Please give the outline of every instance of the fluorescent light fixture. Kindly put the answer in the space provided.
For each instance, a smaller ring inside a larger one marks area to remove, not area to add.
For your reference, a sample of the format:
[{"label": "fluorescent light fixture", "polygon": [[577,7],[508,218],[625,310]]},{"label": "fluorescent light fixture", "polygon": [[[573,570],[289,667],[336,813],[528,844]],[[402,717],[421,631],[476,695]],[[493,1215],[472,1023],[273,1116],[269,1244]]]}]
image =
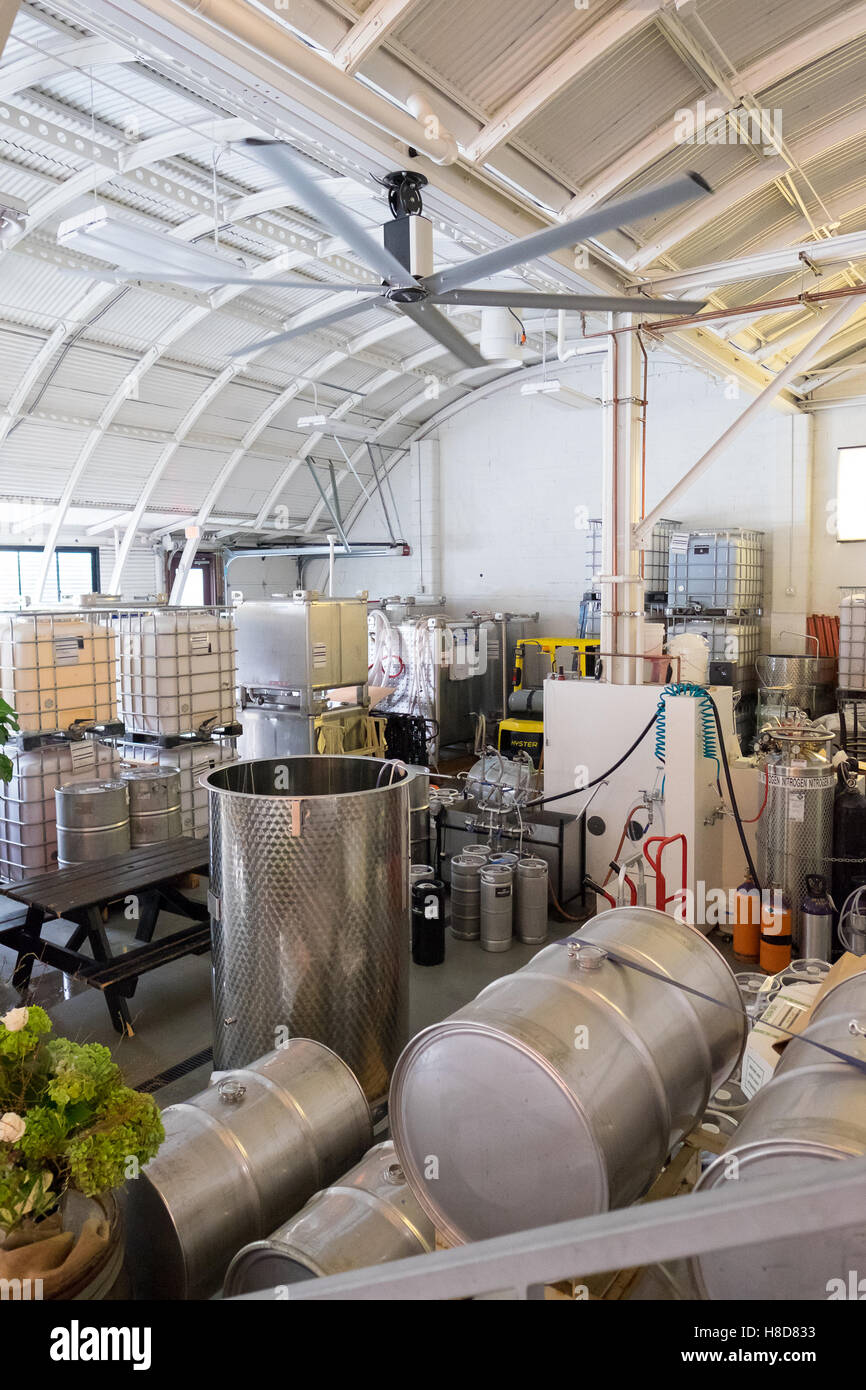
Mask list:
[{"label": "fluorescent light fixture", "polygon": [[317,428],[326,426],[328,422],[328,417],[323,414],[314,414],[316,415],[302,416],[297,419],[297,424],[298,428],[303,429]]},{"label": "fluorescent light fixture", "polygon": [[866,540],[866,446],[842,447],[838,451],[837,472],[836,527],[836,539],[841,542]]},{"label": "fluorescent light fixture", "polygon": [[8,237],[10,233],[26,228],[27,223],[30,213],[29,205],[20,199],[0,190],[0,238]]},{"label": "fluorescent light fixture", "polygon": [[521,394],[524,396],[529,396],[541,394],[548,395],[558,394],[562,390],[561,382],[557,379],[551,379],[525,383],[521,388]]},{"label": "fluorescent light fixture", "polygon": [[[96,207],[65,221],[58,227],[57,240],[59,245],[116,266],[134,279],[136,274],[163,273],[168,280],[173,273],[213,276],[213,287],[220,285],[226,273],[246,269],[239,260],[230,260],[200,246],[192,245],[167,235],[111,215],[103,207]],[[94,277],[99,278],[99,271],[93,271]]]}]

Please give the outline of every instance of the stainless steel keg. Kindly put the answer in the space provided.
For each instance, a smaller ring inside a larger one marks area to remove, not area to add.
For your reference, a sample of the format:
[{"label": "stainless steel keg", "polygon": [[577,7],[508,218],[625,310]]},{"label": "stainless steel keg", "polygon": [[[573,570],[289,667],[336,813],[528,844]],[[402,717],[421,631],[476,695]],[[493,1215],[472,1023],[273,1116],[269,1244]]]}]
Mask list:
[{"label": "stainless steel keg", "polygon": [[[477,1240],[568,1220],[634,1202],[648,1190],[673,1148],[705,1113],[710,1097],[735,1069],[747,1033],[736,982],[721,954],[696,930],[652,909],[636,906],[603,912],[572,938],[546,947],[525,967],[490,984],[472,1003],[420,1034],[406,1047],[395,1070],[390,1099],[391,1127],[401,1164],[423,1208],[451,1241]],[[723,1008],[681,990],[667,980],[680,982],[723,1002]],[[629,961],[662,977],[658,980],[629,967]]]},{"label": "stainless steel keg", "polygon": [[482,948],[490,952],[500,952],[510,949],[513,939],[513,922],[514,876],[512,866],[505,864],[490,864],[484,866],[480,872],[480,937]]},{"label": "stainless steel keg", "polygon": [[525,944],[543,944],[547,938],[548,930],[548,867],[545,860],[525,856],[518,861],[516,872],[516,882],[515,929],[518,940]]},{"label": "stainless steel keg", "polygon": [[127,785],[129,796],[130,843],[133,848],[172,840],[182,835],[180,772],[154,767],[127,767],[121,771],[120,777]]},{"label": "stainless steel keg", "polygon": [[[778,1188],[795,1189],[828,1165],[866,1154],[866,973],[859,973],[833,987],[816,1007],[805,1031],[788,1043],[771,1079],[758,1091],[742,1115],[735,1142],[702,1176],[696,1190],[723,1189],[734,1195],[752,1180],[773,1179]],[[866,1214],[853,1212],[849,1227],[803,1238],[794,1231],[786,1238],[698,1256],[690,1263],[699,1293],[709,1299],[766,1300],[827,1300],[834,1280],[847,1280],[850,1270],[866,1276]],[[813,1039],[862,1064],[858,1067],[810,1045]]]},{"label": "stainless steel keg", "polygon": [[126,782],[119,780],[73,783],[55,790],[58,854],[58,866],[63,867],[81,863],[98,862],[130,849],[129,795]]},{"label": "stainless steel keg", "polygon": [[300,1212],[266,1239],[246,1246],[233,1259],[226,1276],[224,1293],[227,1298],[431,1252],[436,1244],[433,1224],[419,1205],[401,1170],[392,1141],[373,1147],[356,1167],[331,1186],[315,1195]]},{"label": "stainless steel keg", "polygon": [[295,1039],[246,1068],[231,1071],[190,1100],[162,1111],[167,1138],[140,1176],[127,1184],[127,1245],[138,1298],[195,1299],[208,1297],[220,1287],[230,1259],[243,1245],[264,1237],[299,1209],[315,1192],[340,1175],[365,1152],[373,1138],[370,1111],[359,1084],[349,1068],[329,1049],[307,1039]]},{"label": "stainless steel keg", "polygon": [[478,856],[463,854],[451,858],[451,886],[450,890],[451,932],[455,938],[463,940],[478,940],[480,935],[480,872],[484,861]]}]

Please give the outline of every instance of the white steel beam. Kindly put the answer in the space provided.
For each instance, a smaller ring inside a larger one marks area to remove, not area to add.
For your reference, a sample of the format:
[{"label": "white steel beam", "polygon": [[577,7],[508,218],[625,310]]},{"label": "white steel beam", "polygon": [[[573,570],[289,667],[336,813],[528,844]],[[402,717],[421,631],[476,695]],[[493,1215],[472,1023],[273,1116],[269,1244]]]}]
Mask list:
[{"label": "white steel beam", "polygon": [[[41,598],[61,529],[65,523],[78,484],[94,452],[114,418],[146,372],[163,352],[163,345],[156,345],[149,350],[127,374],[105,406],[94,429],[90,431],[71,469],[43,549],[36,591],[37,601]],[[66,202],[65,192],[71,183],[80,185],[86,173],[88,188],[101,171],[99,166],[91,166],[79,175],[75,175],[35,203],[28,221],[28,230],[52,214]],[[210,121],[208,133],[172,132],[173,150],[177,153],[199,143],[212,144],[214,123]],[[149,163],[154,142],[150,140],[131,147],[122,161],[124,171],[144,167]],[[197,306],[186,314],[182,314],[169,331],[170,342],[211,311],[210,306]],[[66,324],[55,330],[37,356],[40,371],[68,335]],[[116,286],[100,286],[85,297],[89,313],[116,292]],[[22,389],[26,378],[31,385],[36,380],[35,363],[31,363],[14,394],[16,410],[22,408],[27,394]],[[5,437],[15,418],[9,406],[0,421],[0,435]],[[216,123],[236,129],[238,123],[233,119],[229,122]],[[276,258],[281,271],[284,267],[283,255]],[[226,298],[239,291],[231,286],[231,295],[225,290]],[[164,137],[155,137],[164,149]],[[115,176],[108,170],[105,177]]]},{"label": "white steel beam", "polygon": [[[698,212],[690,212],[674,220],[657,239],[644,247],[626,263],[631,272],[641,271],[713,220],[723,215],[742,201],[783,177],[790,171],[787,161],[778,157],[768,157],[742,174],[731,179],[716,192],[701,200]],[[866,110],[861,108],[838,118],[830,124],[791,144],[790,153],[799,165],[803,165],[836,147],[857,139],[866,133]]]},{"label": "white steel beam", "polygon": [[[640,280],[640,284],[649,285],[654,293],[677,294],[698,288],[708,289],[749,279],[762,279],[776,275],[783,277],[804,269],[808,261],[825,268],[845,264],[850,260],[862,259],[866,254],[866,230],[845,235],[801,242],[779,249],[764,251],[759,250],[739,258],[704,265],[682,271],[654,273]],[[866,202],[866,195],[861,189],[855,195],[859,206]]]},{"label": "white steel beam", "polygon": [[[866,3],[859,3],[842,15],[822,21],[744,70],[736,83],[743,94],[757,94],[770,88],[800,69],[818,61],[821,57],[852,42],[866,32]],[[644,169],[660,160],[677,146],[683,123],[675,114],[630,148],[628,152],[605,166],[605,170],[584,187],[562,210],[564,217],[573,218],[588,210],[614,193]],[[713,91],[689,108],[696,138],[723,113],[732,109],[720,91]]]},{"label": "white steel beam", "polygon": [[48,42],[37,52],[32,52],[12,63],[5,65],[0,73],[0,99],[5,99],[18,92],[45,81],[71,68],[80,69],[135,61],[133,53],[115,42],[96,37],[72,40],[59,38]]},{"label": "white steel beam", "polygon": [[650,513],[634,529],[635,542],[641,543],[650,536],[653,526],[662,518],[671,514],[683,493],[689,490],[757,417],[765,411],[779,393],[793,382],[817,356],[821,349],[829,340],[864,304],[860,296],[853,296],[840,303],[796,357],[780,372],[762,394],[752,401],[739,417],[687,472]]},{"label": "white steel beam", "polygon": [[[611,13],[597,22],[559,57],[523,88],[517,96],[499,110],[466,148],[466,157],[476,163],[484,163],[498,145],[513,138],[519,129],[608,51],[638,30],[651,23],[663,8],[663,0],[626,0]],[[519,71],[520,57],[519,51],[513,61]]]},{"label": "white steel beam", "polygon": [[419,0],[373,0],[364,14],[352,27],[334,50],[333,56],[339,67],[349,74],[354,74],[370,54],[383,43],[386,38],[417,4]]}]

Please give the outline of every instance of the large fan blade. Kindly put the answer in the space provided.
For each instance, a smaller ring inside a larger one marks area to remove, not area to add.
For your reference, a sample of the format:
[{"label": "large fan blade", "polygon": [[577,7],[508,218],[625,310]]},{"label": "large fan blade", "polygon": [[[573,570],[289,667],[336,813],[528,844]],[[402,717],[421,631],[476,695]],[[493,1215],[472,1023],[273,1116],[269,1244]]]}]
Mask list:
[{"label": "large fan blade", "polygon": [[398,303],[397,307],[406,314],[469,368],[489,367],[491,365],[457,328],[452,325],[448,319],[428,303],[422,302]]},{"label": "large fan blade", "polygon": [[254,352],[267,348],[317,330],[356,314],[367,311],[371,306],[369,301],[362,301],[355,303],[351,303],[317,316],[308,317],[284,331],[248,345],[243,348],[232,351],[229,355],[233,357],[242,357]]},{"label": "large fan blade", "polygon": [[563,293],[492,291],[462,289],[431,296],[428,303],[484,307],[501,307],[529,309],[570,309],[591,312],[608,312],[668,314],[677,316],[701,312],[707,301],[661,300],[638,296],[618,297]]},{"label": "large fan blade", "polygon": [[263,163],[300,198],[303,203],[332,234],[341,237],[367,266],[382,275],[383,279],[396,286],[411,286],[418,283],[390,251],[375,241],[344,207],[321,188],[296,158],[285,143],[248,137],[239,143],[250,155]]},{"label": "large fan blade", "polygon": [[255,277],[247,275],[198,274],[175,272],[168,266],[160,271],[144,271],[134,270],[118,271],[69,268],[75,274],[118,283],[160,283],[199,286],[248,286],[252,288],[286,288],[296,290],[319,290],[331,292],[351,291],[361,294],[382,295],[382,285],[357,285],[343,281],[327,282],[296,278],[283,279]]},{"label": "large fan blade", "polygon": [[459,287],[499,273],[595,235],[666,210],[684,202],[704,196],[712,191],[704,179],[696,173],[689,173],[658,187],[607,204],[581,217],[541,231],[427,277],[425,283],[430,291],[437,294],[453,287]]}]

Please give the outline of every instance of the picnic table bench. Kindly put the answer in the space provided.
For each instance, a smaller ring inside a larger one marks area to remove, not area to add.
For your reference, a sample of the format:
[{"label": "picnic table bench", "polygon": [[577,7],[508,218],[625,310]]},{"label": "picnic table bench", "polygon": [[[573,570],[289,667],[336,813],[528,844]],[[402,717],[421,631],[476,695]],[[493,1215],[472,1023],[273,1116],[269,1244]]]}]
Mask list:
[{"label": "picnic table bench", "polygon": [[[167,842],[133,849],[97,862],[81,864],[31,876],[4,887],[5,896],[26,906],[26,919],[0,929],[0,944],[18,952],[11,984],[20,991],[28,988],[33,966],[37,960],[104,992],[115,1030],[133,1036],[128,1003],[141,975],[188,954],[202,954],[211,948],[208,906],[189,900],[175,882],[182,875],[208,870],[208,841],[181,837]],[[135,940],[144,944],[114,955],[107,937],[103,916],[104,905],[134,897]],[[157,941],[152,940],[159,915],[163,909],[190,918],[194,924]],[[75,925],[64,946],[42,938],[45,923],[62,919]],[[91,955],[80,949],[87,942]]]}]

